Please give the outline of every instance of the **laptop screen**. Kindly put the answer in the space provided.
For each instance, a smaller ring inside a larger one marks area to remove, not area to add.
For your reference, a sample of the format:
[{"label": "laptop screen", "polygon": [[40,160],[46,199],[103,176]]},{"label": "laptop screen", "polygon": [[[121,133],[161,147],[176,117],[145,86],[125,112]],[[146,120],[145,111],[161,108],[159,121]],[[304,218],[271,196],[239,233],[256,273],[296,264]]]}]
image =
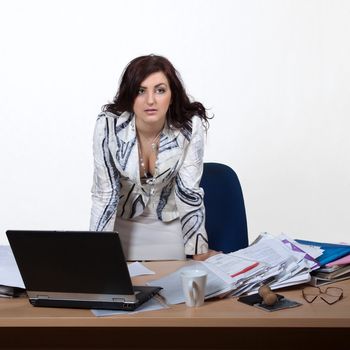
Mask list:
[{"label": "laptop screen", "polygon": [[133,288],[119,238],[118,234],[113,232],[71,231],[7,231],[7,235],[27,291],[39,291],[73,293],[112,294],[134,294]]}]

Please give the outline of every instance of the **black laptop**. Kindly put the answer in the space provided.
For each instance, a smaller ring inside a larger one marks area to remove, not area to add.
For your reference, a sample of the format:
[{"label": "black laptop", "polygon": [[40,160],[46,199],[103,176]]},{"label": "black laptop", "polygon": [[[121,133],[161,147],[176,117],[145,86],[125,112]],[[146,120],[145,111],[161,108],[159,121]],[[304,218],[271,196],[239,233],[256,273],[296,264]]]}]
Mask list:
[{"label": "black laptop", "polygon": [[6,233],[29,297],[30,303],[35,306],[52,307],[124,310],[132,311],[159,292],[162,287],[140,286],[133,286],[123,252],[118,234],[114,232],[72,231],[28,231],[8,230]]}]

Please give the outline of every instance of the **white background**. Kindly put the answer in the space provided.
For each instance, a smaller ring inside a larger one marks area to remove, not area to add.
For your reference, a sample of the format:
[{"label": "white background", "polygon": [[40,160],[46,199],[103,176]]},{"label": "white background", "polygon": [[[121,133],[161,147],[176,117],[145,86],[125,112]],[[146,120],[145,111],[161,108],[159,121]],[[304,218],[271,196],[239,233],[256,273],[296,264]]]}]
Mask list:
[{"label": "white background", "polygon": [[101,106],[113,98],[120,75],[126,64],[136,56],[152,53],[167,56],[180,72],[190,95],[204,104],[214,116],[209,129],[205,160],[225,163],[234,168],[240,178],[245,198],[250,241],[263,231],[274,233],[284,232],[295,238],[334,242],[348,241],[350,196],[349,132],[350,97],[350,2],[333,0],[268,0],[264,1],[204,0],[87,1],[83,0],[36,1],[0,0],[0,243],[6,243],[5,229],[88,229],[92,175],[92,136],[95,120]]}]

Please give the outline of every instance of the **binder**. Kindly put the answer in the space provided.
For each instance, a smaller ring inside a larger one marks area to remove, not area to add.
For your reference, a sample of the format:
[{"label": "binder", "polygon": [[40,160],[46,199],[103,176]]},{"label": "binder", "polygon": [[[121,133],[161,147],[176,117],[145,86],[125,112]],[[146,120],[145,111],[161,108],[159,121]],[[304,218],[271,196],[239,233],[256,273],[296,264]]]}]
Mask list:
[{"label": "binder", "polygon": [[338,268],[331,272],[320,272],[316,270],[316,271],[312,272],[312,274],[310,284],[314,286],[319,286],[327,284],[333,283],[344,280],[350,278],[350,264]]}]

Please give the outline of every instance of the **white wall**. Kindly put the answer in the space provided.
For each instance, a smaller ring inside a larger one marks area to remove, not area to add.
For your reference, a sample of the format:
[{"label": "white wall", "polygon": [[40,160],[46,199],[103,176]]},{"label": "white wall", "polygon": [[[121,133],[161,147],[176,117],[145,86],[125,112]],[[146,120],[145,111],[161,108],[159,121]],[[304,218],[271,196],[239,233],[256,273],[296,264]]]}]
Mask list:
[{"label": "white wall", "polygon": [[113,97],[121,71],[131,59],[142,54],[155,53],[167,56],[180,71],[190,94],[205,104],[215,116],[210,126],[205,160],[223,162],[233,167],[239,175],[244,192],[251,240],[262,231],[276,233],[285,232],[293,237],[337,242],[348,241],[350,189],[349,139],[350,89],[350,2],[333,0],[267,0],[263,1],[229,0],[178,0],[88,1],[80,0],[36,1],[0,0],[0,217],[0,243],[6,243],[5,229],[88,229],[92,167],[91,141],[94,123],[101,106]]}]

